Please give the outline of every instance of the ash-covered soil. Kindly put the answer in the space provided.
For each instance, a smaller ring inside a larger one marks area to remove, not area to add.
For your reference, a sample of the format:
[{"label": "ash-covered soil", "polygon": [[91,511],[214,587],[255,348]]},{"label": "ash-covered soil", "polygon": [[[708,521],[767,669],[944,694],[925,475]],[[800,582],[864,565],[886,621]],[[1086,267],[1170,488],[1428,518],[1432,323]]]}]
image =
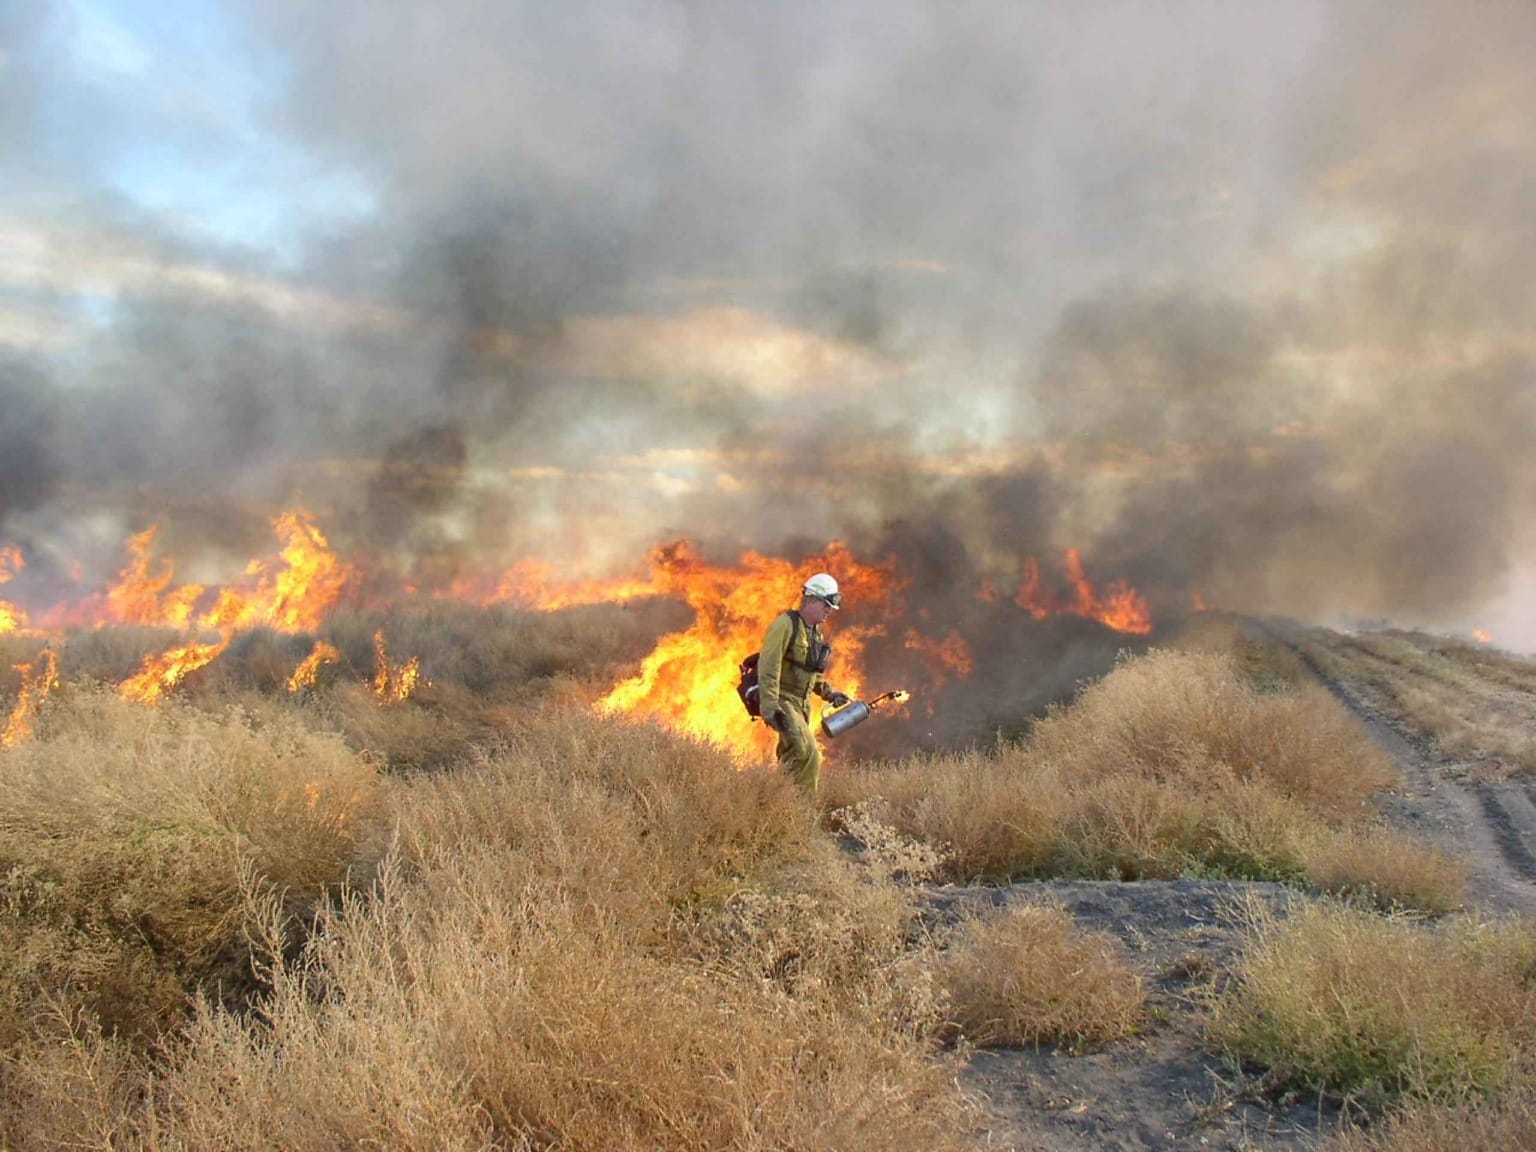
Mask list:
[{"label": "ash-covered soil", "polygon": [[[977,1051],[970,1059],[962,1083],[983,1097],[989,1120],[979,1136],[984,1144],[1026,1152],[1140,1152],[1151,1148],[1226,1152],[1314,1148],[1337,1130],[1343,1120],[1340,1101],[1318,1095],[1275,1094],[1259,1075],[1229,1066],[1202,1039],[1203,1006],[1241,958],[1243,909],[1258,903],[1284,914],[1309,897],[1277,884],[1183,880],[1170,882],[1047,882],[987,890],[935,888],[923,892],[924,914],[939,922],[988,905],[1061,903],[1084,929],[1108,932],[1120,939],[1148,991],[1147,1023],[1136,1038],[1082,1054],[1050,1048]],[[1470,865],[1469,909],[1491,916],[1536,916],[1536,783],[1528,775],[1480,772],[1463,757],[1446,753],[1365,679],[1323,670],[1309,655],[1307,639],[1318,630],[1268,626],[1268,636],[1295,651],[1309,671],[1354,713],[1395,760],[1402,774],[1403,785],[1377,800],[1394,827],[1463,855]],[[1489,683],[1487,693],[1507,692],[1508,684]],[[1348,639],[1329,633],[1329,644],[1348,644]]]}]

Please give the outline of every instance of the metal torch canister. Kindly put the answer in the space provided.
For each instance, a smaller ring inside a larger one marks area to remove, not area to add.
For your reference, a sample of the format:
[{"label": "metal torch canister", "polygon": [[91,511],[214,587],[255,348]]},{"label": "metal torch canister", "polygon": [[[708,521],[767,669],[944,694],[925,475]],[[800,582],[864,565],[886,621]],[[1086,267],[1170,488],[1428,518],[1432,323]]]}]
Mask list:
[{"label": "metal torch canister", "polygon": [[824,733],[831,738],[835,738],[861,723],[871,715],[871,706],[863,701],[854,700],[838,709],[830,711],[823,711],[821,718],[821,726]]}]

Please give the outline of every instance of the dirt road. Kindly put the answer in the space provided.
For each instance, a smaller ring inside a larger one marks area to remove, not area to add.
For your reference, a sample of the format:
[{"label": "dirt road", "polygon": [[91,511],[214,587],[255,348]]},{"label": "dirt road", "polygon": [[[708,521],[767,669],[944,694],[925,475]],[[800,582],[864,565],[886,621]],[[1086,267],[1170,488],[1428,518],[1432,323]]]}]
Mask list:
[{"label": "dirt road", "polygon": [[1536,663],[1419,633],[1397,632],[1353,636],[1296,625],[1265,623],[1265,632],[1292,650],[1315,677],[1368,726],[1374,738],[1393,756],[1405,778],[1400,792],[1380,799],[1390,820],[1405,831],[1464,855],[1471,866],[1469,904],[1487,913],[1536,916],[1536,777],[1529,769],[1531,743],[1536,739]]}]

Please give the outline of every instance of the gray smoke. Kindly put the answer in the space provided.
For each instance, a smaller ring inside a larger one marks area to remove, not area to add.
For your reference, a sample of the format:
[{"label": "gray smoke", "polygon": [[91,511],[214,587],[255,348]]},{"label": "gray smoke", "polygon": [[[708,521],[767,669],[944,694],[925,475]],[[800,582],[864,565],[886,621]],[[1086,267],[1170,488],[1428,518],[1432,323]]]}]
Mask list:
[{"label": "gray smoke", "polygon": [[60,469],[53,450],[57,418],[46,380],[36,369],[15,361],[0,359],[0,411],[5,415],[0,427],[0,525],[11,513],[34,506],[46,498],[58,483]]},{"label": "gray smoke", "polygon": [[[370,192],[365,210],[297,222],[279,246],[209,239],[102,187],[79,156],[47,147],[50,105],[99,153],[127,148],[125,123],[71,90],[68,14],[26,21],[0,5],[0,157],[20,160],[30,194],[0,208],[52,237],[55,277],[19,276],[0,257],[0,315],[63,322],[69,338],[26,352],[42,372],[6,391],[0,532],[45,533],[94,501],[139,528],[154,503],[258,536],[273,505],[300,498],[327,516],[333,535],[430,583],[538,555],[629,568],[657,540],[687,534],[724,556],[746,545],[791,553],[839,537],[872,554],[897,553],[935,619],[991,641],[1001,626],[975,606],[986,581],[1010,596],[1030,555],[1059,583],[1064,549],[1080,548],[1096,580],[1131,579],[1165,618],[1187,609],[1192,593],[1232,609],[1464,622],[1532,564],[1536,502],[1536,225],[1536,11],[1522,3],[1348,3],[1000,3],[863,0],[852,4],[532,3],[279,0],[237,8],[236,39],[284,78],[261,108],[261,128],[302,154],[315,187],[344,176]],[[175,139],[190,156],[216,152],[220,127],[199,123]],[[237,283],[213,289],[186,269],[216,269]]]}]

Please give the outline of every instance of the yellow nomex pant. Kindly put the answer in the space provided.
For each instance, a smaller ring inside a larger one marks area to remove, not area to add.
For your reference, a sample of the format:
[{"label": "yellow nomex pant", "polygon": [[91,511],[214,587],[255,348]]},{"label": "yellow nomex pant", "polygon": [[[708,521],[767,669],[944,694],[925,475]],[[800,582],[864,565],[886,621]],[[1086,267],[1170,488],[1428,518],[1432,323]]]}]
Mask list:
[{"label": "yellow nomex pant", "polygon": [[779,737],[776,753],[779,766],[808,796],[815,797],[819,784],[819,773],[822,757],[811,726],[809,703],[804,700],[781,700]]}]

